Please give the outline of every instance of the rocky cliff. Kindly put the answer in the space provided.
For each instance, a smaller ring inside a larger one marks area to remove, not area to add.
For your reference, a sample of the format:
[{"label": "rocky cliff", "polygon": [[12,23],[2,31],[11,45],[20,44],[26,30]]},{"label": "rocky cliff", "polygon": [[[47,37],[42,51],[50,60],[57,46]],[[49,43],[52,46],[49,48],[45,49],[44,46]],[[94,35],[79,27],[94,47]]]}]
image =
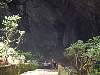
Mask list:
[{"label": "rocky cliff", "polygon": [[93,1],[95,0],[88,1],[90,0],[83,0],[85,1],[77,0],[20,0],[14,0],[8,4],[8,8],[7,11],[8,11],[12,14],[20,14],[22,17],[22,21],[20,24],[19,28],[20,28],[26,31],[26,33],[24,41],[22,45],[20,45],[21,50],[22,49],[31,51],[39,56],[49,56],[53,57],[53,55],[61,54],[62,50],[64,50],[65,47],[69,46],[69,44],[79,39],[85,40],[92,36],[97,35],[99,34],[99,30],[98,28],[100,27],[97,22],[96,19],[97,17],[94,16],[98,15],[98,14],[94,12],[99,10],[100,9],[95,9],[99,6],[96,6],[96,2]]}]

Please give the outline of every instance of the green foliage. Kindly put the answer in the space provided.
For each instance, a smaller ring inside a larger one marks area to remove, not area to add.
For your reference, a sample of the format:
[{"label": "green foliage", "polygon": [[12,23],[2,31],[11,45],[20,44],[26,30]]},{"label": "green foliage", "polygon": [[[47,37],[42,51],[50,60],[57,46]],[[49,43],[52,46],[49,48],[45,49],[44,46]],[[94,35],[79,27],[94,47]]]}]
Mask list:
[{"label": "green foliage", "polygon": [[[25,32],[23,31],[18,30],[18,24],[21,18],[21,17],[18,16],[20,15],[15,15],[11,16],[5,16],[5,17],[1,25],[3,26],[1,26],[2,28],[1,29],[4,35],[1,36],[0,39],[1,40],[0,45],[0,52],[2,56],[10,56],[8,55],[15,57],[17,56],[18,58],[18,53],[14,50],[18,47],[18,43],[19,44],[22,37]],[[16,43],[16,44],[15,48],[13,48],[11,47],[14,42]],[[18,34],[20,35],[16,38],[15,35]]]},{"label": "green foliage", "polygon": [[7,3],[13,1],[11,0],[0,0],[0,3]]},{"label": "green foliage", "polygon": [[94,60],[98,61],[96,60],[100,60],[100,36],[95,36],[97,37],[92,37],[94,38],[90,39],[85,43],[83,41],[79,40],[73,44],[72,43],[70,47],[66,49],[66,53],[68,53],[68,55],[73,55],[78,53],[82,56],[86,56],[90,58],[94,58]]},{"label": "green foliage", "polygon": [[93,67],[92,74],[95,75],[99,75],[100,73],[100,60],[98,64],[97,62]]},{"label": "green foliage", "polygon": [[24,64],[14,65],[0,66],[0,75],[20,75],[20,74],[28,71],[32,71],[38,68],[38,65],[32,63],[30,64]]},{"label": "green foliage", "polygon": [[0,0],[0,7],[5,7],[7,4],[8,3],[12,1],[13,0]]},{"label": "green foliage", "polygon": [[2,28],[0,29],[2,30],[4,35],[3,34],[0,38],[1,42],[0,43],[0,55],[2,56],[6,56],[8,59],[8,56],[10,56],[14,58],[15,59],[22,60],[26,60],[24,59],[29,60],[32,58],[32,54],[30,52],[18,51],[17,48],[22,40],[23,40],[23,37],[25,33],[25,31],[20,31],[18,28],[18,24],[20,21],[21,17],[18,15],[14,15],[12,16],[5,16],[3,21],[1,25]]},{"label": "green foliage", "polygon": [[18,55],[21,55],[19,56],[24,55],[26,60],[31,60],[32,58],[32,53],[31,52],[27,52],[21,50],[17,51],[18,53]]},{"label": "green foliage", "polygon": [[12,15],[14,16],[7,16],[9,17],[5,16],[5,18],[2,23],[5,27],[5,30],[11,30],[12,28],[16,28],[18,25],[18,23],[20,20],[22,18],[17,15]]},{"label": "green foliage", "polygon": [[73,56],[74,54],[79,53],[85,52],[86,45],[85,45],[83,41],[79,40],[73,44],[72,43],[70,47],[66,49],[66,53],[69,53],[67,54]]},{"label": "green foliage", "polygon": [[89,73],[89,69],[92,68],[96,61],[100,61],[100,36],[96,36],[96,37],[91,38],[93,39],[89,39],[85,44],[83,41],[79,40],[73,44],[72,43],[70,47],[66,49],[66,55],[68,56],[72,56],[74,58],[75,62],[75,67],[78,72],[82,72],[80,71],[84,70]]},{"label": "green foliage", "polygon": [[93,59],[97,61],[100,61],[100,36],[96,36],[98,37],[93,37],[93,38],[88,40],[86,44],[87,46],[87,51],[88,57]]},{"label": "green foliage", "polygon": [[[18,24],[21,18],[19,15],[12,15],[14,16],[9,16],[7,17],[6,15],[2,23],[2,26],[0,27],[4,27],[0,29],[4,32],[4,36],[3,34],[1,38],[3,39],[1,39],[5,44],[6,45],[12,46],[10,45],[14,43],[12,42],[14,42],[18,45],[20,42],[24,33],[26,32],[24,31],[20,31],[18,28]],[[17,36],[16,37],[16,35],[17,35]]]},{"label": "green foliage", "polygon": [[[24,59],[24,61],[27,60],[31,60],[32,58],[32,53],[30,52],[25,52],[21,50],[18,51],[17,48],[20,43],[21,42],[23,37],[25,33],[25,31],[20,31],[18,28],[18,24],[20,21],[21,17],[18,15],[14,15],[12,16],[5,16],[3,20],[2,24],[0,24],[1,29],[0,29],[3,33],[3,34],[0,38],[1,42],[0,43],[0,56],[4,57],[4,59],[9,59],[7,58],[11,57],[13,63],[9,63],[12,64],[20,64],[16,66],[14,65],[16,67],[11,68],[13,67],[10,68],[10,67],[3,66],[3,68],[0,68],[0,75],[17,75],[24,72],[31,70],[33,70],[37,68],[38,68],[38,64],[37,62],[33,60],[35,63],[31,63],[31,62],[27,64],[22,64]],[[1,71],[1,69],[5,70],[6,71]],[[13,62],[16,61],[15,63]],[[3,65],[5,65],[4,63]],[[17,62],[19,63],[16,63]]]},{"label": "green foliage", "polygon": [[29,64],[19,64],[18,69],[19,74],[29,71],[32,71],[38,68],[38,65],[36,64],[31,63]]}]

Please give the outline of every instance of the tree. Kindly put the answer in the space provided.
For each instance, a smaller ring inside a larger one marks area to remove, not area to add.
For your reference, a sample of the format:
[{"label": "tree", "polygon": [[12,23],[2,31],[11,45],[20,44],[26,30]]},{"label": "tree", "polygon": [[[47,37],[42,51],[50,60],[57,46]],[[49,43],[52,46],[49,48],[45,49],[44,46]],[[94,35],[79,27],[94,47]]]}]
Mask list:
[{"label": "tree", "polygon": [[18,28],[18,24],[21,18],[21,17],[18,16],[20,15],[14,15],[12,16],[5,16],[5,17],[1,25],[2,29],[1,27],[1,31],[3,31],[3,35],[0,37],[1,39],[0,40],[1,40],[0,44],[1,42],[0,51],[0,56],[5,56],[6,59],[8,59],[8,57],[12,56],[10,57],[14,58],[12,57],[17,58],[19,57],[20,60],[21,56],[23,57],[24,57],[25,60],[25,56],[24,55],[22,56],[22,54],[19,55],[18,51],[16,51],[17,48],[19,44],[20,43],[23,36],[24,33],[25,35],[25,31],[20,31]]},{"label": "tree", "polygon": [[[7,16],[9,17],[5,16],[5,18],[2,23],[3,26],[2,27],[4,28],[0,29],[4,32],[4,36],[2,36],[3,39],[1,40],[4,40],[4,43],[9,46],[11,46],[11,43],[12,45],[14,41],[16,45],[17,43],[17,46],[20,42],[21,38],[25,32],[26,31],[20,31],[18,28],[18,23],[20,20],[22,18],[17,15],[12,15],[14,16]],[[17,37],[16,35],[17,33]],[[16,36],[16,37],[15,38],[15,36]]]},{"label": "tree", "polygon": [[100,61],[100,36],[96,36],[98,37],[92,37],[94,38],[90,39],[85,43],[83,41],[79,40],[75,43],[70,46],[70,47],[66,49],[67,55],[73,57],[75,62],[75,66],[74,66],[77,71],[78,75],[87,75],[91,73],[91,68],[93,68],[93,64],[94,65],[96,61]]}]

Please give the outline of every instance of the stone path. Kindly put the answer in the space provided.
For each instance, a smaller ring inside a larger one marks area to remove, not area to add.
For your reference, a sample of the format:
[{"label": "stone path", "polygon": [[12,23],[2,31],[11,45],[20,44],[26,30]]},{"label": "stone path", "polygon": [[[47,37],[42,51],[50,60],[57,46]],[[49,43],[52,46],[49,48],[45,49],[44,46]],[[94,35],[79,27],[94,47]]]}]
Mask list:
[{"label": "stone path", "polygon": [[58,75],[58,72],[50,70],[44,69],[37,69],[33,71],[24,72],[26,73],[20,74],[21,75]]}]

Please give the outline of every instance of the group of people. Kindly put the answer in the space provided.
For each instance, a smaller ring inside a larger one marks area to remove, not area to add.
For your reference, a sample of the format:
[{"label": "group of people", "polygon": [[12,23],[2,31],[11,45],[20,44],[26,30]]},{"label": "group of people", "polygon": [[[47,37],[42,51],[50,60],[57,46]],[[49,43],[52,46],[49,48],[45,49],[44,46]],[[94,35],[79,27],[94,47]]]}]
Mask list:
[{"label": "group of people", "polygon": [[50,60],[52,61],[45,61],[43,64],[43,68],[46,69],[57,69],[58,67],[58,65],[54,59]]}]

